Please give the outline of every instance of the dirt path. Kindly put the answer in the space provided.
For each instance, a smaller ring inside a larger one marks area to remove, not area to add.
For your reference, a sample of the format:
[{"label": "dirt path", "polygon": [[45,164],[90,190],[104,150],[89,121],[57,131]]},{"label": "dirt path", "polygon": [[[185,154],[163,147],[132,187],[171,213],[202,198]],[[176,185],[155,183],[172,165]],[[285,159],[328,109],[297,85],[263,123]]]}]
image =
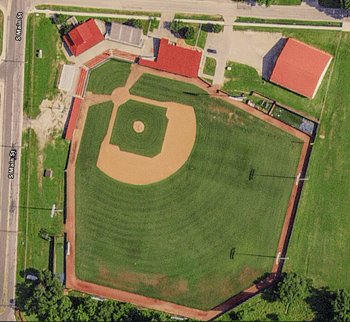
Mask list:
[{"label": "dirt path", "polygon": [[[274,263],[270,277],[236,295],[230,299],[209,311],[203,311],[186,307],[179,305],[107,287],[78,280],[75,275],[75,165],[84,126],[89,105],[106,100],[110,99],[110,96],[103,96],[87,95],[82,104],[75,131],[73,137],[67,170],[67,219],[66,223],[67,239],[70,243],[70,255],[67,256],[66,265],[66,287],[72,289],[125,302],[130,302],[138,306],[150,308],[163,311],[174,314],[207,321],[223,313],[253,296],[276,281],[280,273],[283,266],[283,260]],[[309,152],[310,138],[305,134],[243,103],[232,100],[222,93],[217,93],[215,87],[210,87],[206,84],[198,79],[191,79],[184,77],[150,69],[139,66],[134,66],[135,71],[131,77],[137,79],[144,72],[194,84],[207,91],[210,95],[214,95],[240,108],[248,113],[257,117],[301,139],[304,143],[296,175],[305,171],[305,162]],[[285,254],[296,210],[295,206],[298,198],[301,192],[301,184],[294,185],[279,242],[277,252],[281,252],[282,256]],[[131,78],[127,83],[126,87],[133,83]]]}]

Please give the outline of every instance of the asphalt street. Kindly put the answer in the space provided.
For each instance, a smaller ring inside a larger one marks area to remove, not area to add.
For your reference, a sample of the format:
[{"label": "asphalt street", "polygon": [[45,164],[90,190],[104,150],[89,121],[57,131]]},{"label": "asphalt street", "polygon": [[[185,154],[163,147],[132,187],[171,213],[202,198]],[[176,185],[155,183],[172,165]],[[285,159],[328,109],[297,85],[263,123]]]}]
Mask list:
[{"label": "asphalt street", "polygon": [[[4,89],[1,100],[4,104],[0,108],[0,231],[0,321],[15,321],[13,308],[15,293],[16,259],[17,247],[19,184],[21,149],[20,150],[22,129],[23,109],[23,98],[25,51],[26,20],[27,14],[36,4],[45,3],[65,5],[73,5],[72,0],[0,0],[0,8],[4,8],[5,20],[7,24],[4,29],[4,53],[0,62],[0,78],[4,83]],[[125,10],[214,14],[223,14],[225,21],[233,21],[236,16],[248,16],[264,18],[287,19],[297,19],[331,21],[339,19],[347,19],[348,12],[338,9],[325,9],[318,6],[316,1],[308,0],[300,6],[274,6],[268,7],[256,5],[252,6],[236,3],[229,0],[206,1],[200,0],[107,0],[100,1],[92,0],[74,0],[74,6],[121,9]],[[17,150],[16,160],[10,158],[10,152],[13,148]],[[9,167],[14,170],[10,174],[11,180],[9,177]]]}]

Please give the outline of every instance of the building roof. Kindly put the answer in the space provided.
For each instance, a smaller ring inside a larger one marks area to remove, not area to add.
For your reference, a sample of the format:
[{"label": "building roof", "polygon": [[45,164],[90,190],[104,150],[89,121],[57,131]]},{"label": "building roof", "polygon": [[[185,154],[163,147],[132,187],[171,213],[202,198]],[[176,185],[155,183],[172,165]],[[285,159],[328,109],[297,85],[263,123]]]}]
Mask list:
[{"label": "building roof", "polygon": [[64,39],[72,52],[76,57],[88,49],[92,47],[103,40],[104,40],[104,37],[93,19],[90,19],[85,22],[79,25],[70,31],[67,36],[64,36]]},{"label": "building roof", "polygon": [[156,61],[152,61],[141,58],[139,62],[140,65],[151,67],[157,69],[162,70],[176,74],[194,78],[198,76],[198,72],[201,60],[202,52],[200,51],[189,49],[174,45],[170,44],[167,38],[161,38],[160,44]]},{"label": "building roof", "polygon": [[124,43],[129,45],[138,46],[142,46],[142,29],[130,26],[115,22],[112,22],[110,26],[107,29],[107,34],[106,39],[114,41]]},{"label": "building roof", "polygon": [[71,140],[72,140],[75,127],[79,112],[82,99],[80,98],[74,98],[70,114],[69,121],[66,131],[65,136],[66,139]]},{"label": "building roof", "polygon": [[281,53],[278,58],[270,78],[271,81],[293,91],[310,98],[314,97],[330,63],[332,56],[328,53],[322,51],[308,45],[292,38],[289,38],[286,43]]}]

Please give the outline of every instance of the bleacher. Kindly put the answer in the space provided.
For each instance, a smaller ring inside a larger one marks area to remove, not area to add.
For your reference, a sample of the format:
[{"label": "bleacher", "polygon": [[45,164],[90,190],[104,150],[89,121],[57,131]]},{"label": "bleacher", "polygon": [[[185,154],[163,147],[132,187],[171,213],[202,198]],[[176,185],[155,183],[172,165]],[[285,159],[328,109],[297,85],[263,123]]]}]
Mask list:
[{"label": "bleacher", "polygon": [[100,64],[106,60],[111,56],[110,51],[111,50],[107,50],[105,51],[99,55],[90,60],[84,64],[86,67],[90,69],[95,67]]},{"label": "bleacher", "polygon": [[84,68],[83,67],[79,69],[81,70],[80,71],[78,81],[75,93],[76,97],[77,96],[83,97],[87,76],[88,71]]},{"label": "bleacher", "polygon": [[116,56],[114,57],[119,58],[134,62],[135,62],[138,57],[138,55],[132,54],[127,52],[121,51],[117,49],[113,49],[112,52],[113,56]]}]

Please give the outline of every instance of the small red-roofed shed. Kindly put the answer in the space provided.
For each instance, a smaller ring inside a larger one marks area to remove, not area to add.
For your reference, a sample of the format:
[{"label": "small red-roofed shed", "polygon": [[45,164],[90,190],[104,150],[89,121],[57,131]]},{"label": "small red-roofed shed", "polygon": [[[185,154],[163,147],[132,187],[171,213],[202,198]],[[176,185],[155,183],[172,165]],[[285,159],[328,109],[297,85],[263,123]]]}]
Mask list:
[{"label": "small red-roofed shed", "polygon": [[139,61],[139,65],[150,67],[161,70],[180,75],[195,78],[198,76],[198,72],[201,60],[202,52],[170,44],[168,39],[162,37],[160,44],[156,61],[152,61],[141,58]]},{"label": "small red-roofed shed", "polygon": [[286,43],[279,56],[271,75],[270,81],[297,93],[310,98],[314,98],[319,87],[332,59],[332,55],[317,49],[292,38],[289,38]]},{"label": "small red-roofed shed", "polygon": [[79,112],[82,99],[80,98],[75,98],[74,97],[68,124],[67,129],[65,135],[65,139],[70,140],[72,140],[75,127]]},{"label": "small red-roofed shed", "polygon": [[93,19],[90,19],[85,22],[79,25],[70,31],[69,30],[68,35],[63,37],[68,46],[74,55],[77,56],[100,42],[105,39],[103,35]]}]

